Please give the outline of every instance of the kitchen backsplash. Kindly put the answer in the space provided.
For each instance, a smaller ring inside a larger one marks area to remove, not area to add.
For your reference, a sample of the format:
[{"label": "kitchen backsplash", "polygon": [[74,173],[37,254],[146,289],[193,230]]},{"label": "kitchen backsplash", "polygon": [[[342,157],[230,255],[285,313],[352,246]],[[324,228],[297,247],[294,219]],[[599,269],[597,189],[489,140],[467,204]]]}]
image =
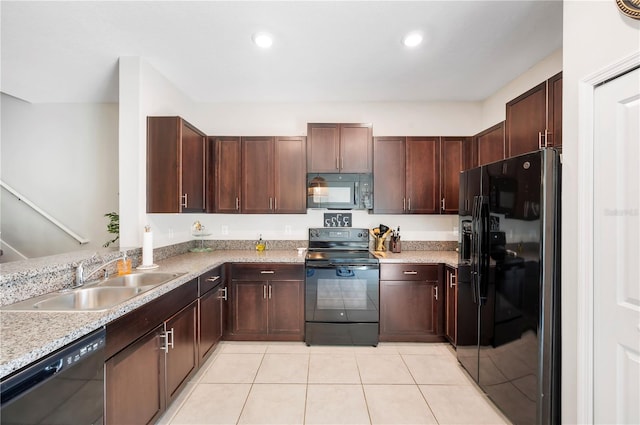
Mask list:
[{"label": "kitchen backsplash", "polygon": [[[93,269],[103,262],[119,257],[124,250],[132,261],[132,266],[136,268],[141,262],[142,248],[111,248],[98,251],[81,251],[9,263],[4,265],[0,279],[0,306],[11,304],[29,298],[70,287],[74,282],[76,266],[81,262],[89,269]],[[402,251],[454,251],[459,243],[455,241],[406,241],[402,240]],[[167,258],[187,253],[191,248],[198,247],[201,241],[193,240],[154,249],[154,262],[160,261]],[[251,250],[255,249],[256,240],[204,240],[204,246],[217,250]],[[309,243],[305,240],[271,240],[265,239],[267,250],[289,250],[294,251],[300,247],[306,248]],[[115,273],[115,263],[107,268],[110,273]]]}]

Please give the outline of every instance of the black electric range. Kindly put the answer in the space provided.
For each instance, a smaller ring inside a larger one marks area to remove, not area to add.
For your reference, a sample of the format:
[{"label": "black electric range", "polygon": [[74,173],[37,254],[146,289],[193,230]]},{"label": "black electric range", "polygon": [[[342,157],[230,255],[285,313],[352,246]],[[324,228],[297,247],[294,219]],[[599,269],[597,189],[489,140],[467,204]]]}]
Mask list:
[{"label": "black electric range", "polygon": [[306,273],[305,286],[305,342],[309,345],[321,344],[326,345],[377,345],[379,328],[379,260],[369,252],[369,229],[347,228],[311,228],[309,232],[309,247],[305,262]]}]

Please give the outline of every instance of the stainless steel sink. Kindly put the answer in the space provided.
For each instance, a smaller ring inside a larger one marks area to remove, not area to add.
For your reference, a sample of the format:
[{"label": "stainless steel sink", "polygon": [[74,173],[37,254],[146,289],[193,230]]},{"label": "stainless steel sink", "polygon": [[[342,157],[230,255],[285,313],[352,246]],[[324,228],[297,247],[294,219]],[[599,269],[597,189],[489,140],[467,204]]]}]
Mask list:
[{"label": "stainless steel sink", "polygon": [[150,287],[125,288],[123,287],[92,287],[79,289],[66,293],[62,293],[45,300],[37,302],[33,304],[33,309],[52,311],[71,311],[75,310],[90,311],[107,309],[136,296],[137,295],[152,288]]},{"label": "stainless steel sink", "polygon": [[96,311],[107,310],[140,294],[179,277],[185,273],[177,273],[147,272],[112,277],[95,283],[91,283],[79,288],[44,295],[26,300],[10,305],[2,307],[1,310],[22,311],[60,311],[64,312],[83,311]]},{"label": "stainless steel sink", "polygon": [[137,273],[112,277],[95,284],[96,287],[137,287],[156,286],[170,281],[182,275],[183,273],[146,272],[148,273]]}]

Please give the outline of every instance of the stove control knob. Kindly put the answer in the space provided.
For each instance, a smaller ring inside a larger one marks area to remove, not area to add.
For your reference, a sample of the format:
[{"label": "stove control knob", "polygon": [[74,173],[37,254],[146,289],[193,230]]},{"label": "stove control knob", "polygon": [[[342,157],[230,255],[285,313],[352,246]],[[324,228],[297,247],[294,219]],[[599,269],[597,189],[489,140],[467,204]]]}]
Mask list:
[{"label": "stove control knob", "polygon": [[358,233],[358,237],[360,238],[364,238],[365,234],[363,232],[359,232],[361,233]]},{"label": "stove control knob", "polygon": [[313,229],[311,230],[310,231],[310,237],[318,237],[319,235],[319,233],[317,229]]}]

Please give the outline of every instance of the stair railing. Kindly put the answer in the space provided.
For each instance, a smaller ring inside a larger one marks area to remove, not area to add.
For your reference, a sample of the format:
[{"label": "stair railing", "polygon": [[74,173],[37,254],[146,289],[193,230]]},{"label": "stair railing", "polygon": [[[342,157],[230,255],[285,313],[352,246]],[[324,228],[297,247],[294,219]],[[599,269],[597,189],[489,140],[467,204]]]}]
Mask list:
[{"label": "stair railing", "polygon": [[5,181],[0,180],[0,186],[16,197],[18,200],[23,202],[66,233],[70,236],[76,240],[82,245],[87,244],[90,240],[80,236],[55,218],[39,207],[27,198],[22,195],[17,191],[13,188],[4,182]]}]

